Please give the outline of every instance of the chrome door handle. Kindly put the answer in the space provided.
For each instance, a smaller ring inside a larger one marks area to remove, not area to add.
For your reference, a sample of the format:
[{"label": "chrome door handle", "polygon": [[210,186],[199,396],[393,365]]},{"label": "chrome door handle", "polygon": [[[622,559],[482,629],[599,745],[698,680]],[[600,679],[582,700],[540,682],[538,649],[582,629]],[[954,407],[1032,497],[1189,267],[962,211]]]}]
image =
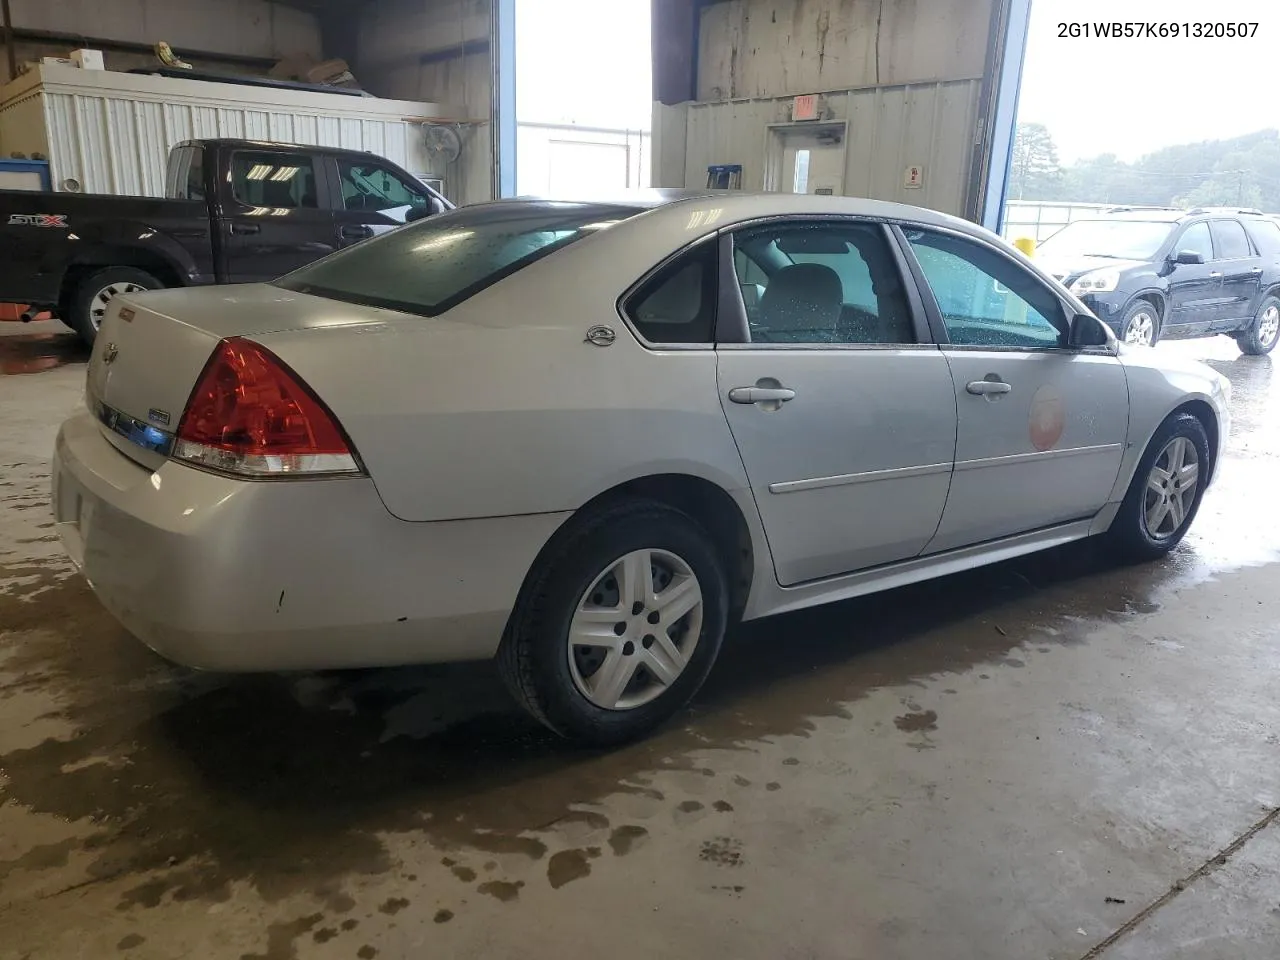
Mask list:
[{"label": "chrome door handle", "polygon": [[988,396],[1009,394],[1012,390],[1012,385],[1006,382],[995,380],[981,380],[968,383],[966,387],[967,392],[976,396]]},{"label": "chrome door handle", "polygon": [[777,403],[790,401],[795,398],[796,394],[795,390],[783,387],[768,387],[753,386],[734,388],[730,390],[728,396],[732,402],[740,404],[751,404],[769,402]]},{"label": "chrome door handle", "polygon": [[1219,279],[1223,276],[1222,272],[1217,271],[1213,271],[1208,274],[1211,279]]}]

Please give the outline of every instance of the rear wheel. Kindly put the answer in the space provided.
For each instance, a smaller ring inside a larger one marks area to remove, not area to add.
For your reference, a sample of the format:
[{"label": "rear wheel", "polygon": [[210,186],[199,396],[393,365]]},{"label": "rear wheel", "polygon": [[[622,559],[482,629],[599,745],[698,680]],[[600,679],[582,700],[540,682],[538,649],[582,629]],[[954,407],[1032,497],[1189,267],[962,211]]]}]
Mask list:
[{"label": "rear wheel", "polygon": [[699,689],[718,655],[727,623],[728,591],[722,560],[708,534],[687,515],[657,502],[632,500],[577,519],[525,591],[497,657],[507,687],[531,714],[562,736],[591,745],[610,745],[640,737],[674,714]]},{"label": "rear wheel", "polygon": [[1270,353],[1280,341],[1280,298],[1269,296],[1262,301],[1251,327],[1235,337],[1242,351],[1247,355],[1260,356]]},{"label": "rear wheel", "polygon": [[1167,418],[1157,430],[1139,464],[1125,498],[1108,534],[1112,542],[1126,559],[1137,561],[1156,559],[1168,553],[1181,541],[1197,513],[1209,474],[1210,456],[1207,434],[1201,421],[1191,414],[1179,413]]},{"label": "rear wheel", "polygon": [[92,345],[106,314],[109,304],[116,296],[163,288],[164,284],[154,276],[140,269],[120,266],[102,269],[84,277],[77,286],[71,298],[69,313],[64,319],[80,336],[87,343]]},{"label": "rear wheel", "polygon": [[1137,300],[1127,310],[1121,325],[1121,339],[1127,343],[1149,346],[1153,346],[1159,338],[1160,324],[1157,308],[1148,300]]}]

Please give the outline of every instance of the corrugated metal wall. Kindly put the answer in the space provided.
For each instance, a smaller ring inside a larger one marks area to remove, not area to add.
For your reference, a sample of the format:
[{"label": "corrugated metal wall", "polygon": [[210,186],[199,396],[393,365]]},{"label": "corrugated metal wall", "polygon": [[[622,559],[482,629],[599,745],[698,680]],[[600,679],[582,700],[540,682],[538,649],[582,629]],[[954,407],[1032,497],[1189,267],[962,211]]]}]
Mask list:
[{"label": "corrugated metal wall", "polygon": [[47,93],[43,96],[52,175],[56,186],[73,177],[87,193],[163,196],[166,159],[171,145],[195,138],[243,138],[367,150],[382,156],[415,173],[425,173],[420,156],[410,156],[409,142],[422,140],[418,129],[403,121],[365,120],[315,113],[269,112],[247,108],[165,103],[79,94]]},{"label": "corrugated metal wall", "polygon": [[[831,120],[848,120],[844,194],[915,204],[958,215],[964,212],[972,146],[977,126],[981,87],[979,79],[868,88],[824,94]],[[790,119],[790,97],[689,104],[687,125],[685,187],[705,186],[708,165],[742,163],[744,190],[763,190],[771,124],[784,124]],[[924,167],[924,186],[915,190],[904,188],[904,172],[911,164]]]}]

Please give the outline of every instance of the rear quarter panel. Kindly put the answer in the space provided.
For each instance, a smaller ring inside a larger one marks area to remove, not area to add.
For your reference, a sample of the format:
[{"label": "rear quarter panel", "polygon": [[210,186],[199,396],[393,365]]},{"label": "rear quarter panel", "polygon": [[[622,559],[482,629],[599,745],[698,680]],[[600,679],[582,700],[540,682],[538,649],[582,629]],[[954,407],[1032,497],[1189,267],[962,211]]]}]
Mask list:
[{"label": "rear quarter panel", "polygon": [[[541,260],[434,319],[386,312],[384,322],[263,335],[257,338],[302,376],[335,413],[350,436],[390,512],[407,521],[435,521],[573,510],[616,485],[651,474],[678,473],[701,477],[734,494],[747,488],[741,463],[718,400],[714,349],[650,351],[630,335],[615,306],[620,293],[684,241],[665,236],[614,228]],[[585,341],[586,330],[597,323],[615,328],[616,342],[604,348]]]}]

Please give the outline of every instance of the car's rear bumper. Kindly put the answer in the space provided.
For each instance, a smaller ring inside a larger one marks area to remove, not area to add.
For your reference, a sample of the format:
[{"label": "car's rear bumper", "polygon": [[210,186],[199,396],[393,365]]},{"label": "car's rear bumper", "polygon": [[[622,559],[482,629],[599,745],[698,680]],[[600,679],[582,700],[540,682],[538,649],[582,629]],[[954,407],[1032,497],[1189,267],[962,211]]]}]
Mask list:
[{"label": "car's rear bumper", "polygon": [[108,610],[141,640],[169,659],[206,670],[245,671],[360,667],[487,658],[494,654],[522,581],[540,549],[566,516],[562,514],[416,524],[392,517],[368,479],[241,482],[169,461],[152,473],[112,447],[88,413],[67,420],[58,434],[53,471],[56,526],[66,549]]}]

